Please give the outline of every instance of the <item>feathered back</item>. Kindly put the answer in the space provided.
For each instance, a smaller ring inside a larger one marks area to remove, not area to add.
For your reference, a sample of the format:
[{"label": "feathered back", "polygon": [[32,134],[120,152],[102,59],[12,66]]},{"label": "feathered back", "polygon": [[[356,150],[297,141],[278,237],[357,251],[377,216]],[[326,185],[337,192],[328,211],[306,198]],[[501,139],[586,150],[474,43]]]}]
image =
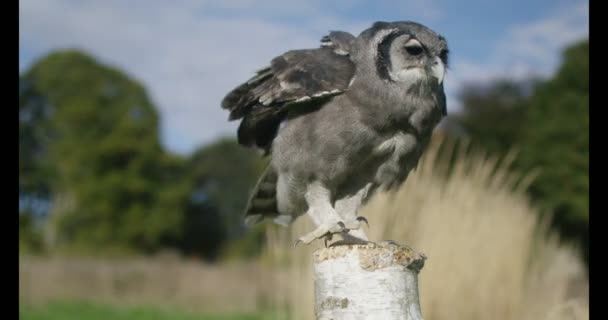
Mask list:
[{"label": "feathered back", "polygon": [[282,121],[288,117],[300,112],[305,113],[315,110],[323,105],[331,97],[345,92],[348,88],[355,71],[355,66],[348,55],[355,38],[347,32],[332,32],[321,39],[321,47],[316,49],[297,50],[289,51],[273,59],[269,66],[257,71],[253,77],[230,92],[222,101],[222,108],[230,111],[229,121],[242,119],[238,132],[238,140],[240,144],[248,146],[256,146],[268,151]]}]

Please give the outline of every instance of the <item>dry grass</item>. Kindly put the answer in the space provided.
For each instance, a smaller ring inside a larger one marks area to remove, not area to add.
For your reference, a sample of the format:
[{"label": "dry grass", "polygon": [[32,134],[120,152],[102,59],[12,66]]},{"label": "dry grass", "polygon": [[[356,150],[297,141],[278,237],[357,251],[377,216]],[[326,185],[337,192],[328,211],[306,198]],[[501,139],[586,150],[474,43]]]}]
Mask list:
[{"label": "dry grass", "polygon": [[261,267],[259,263],[240,264],[206,265],[196,261],[189,261],[175,256],[171,257],[117,259],[62,257],[46,258],[25,256],[20,258],[19,269],[19,295],[21,303],[33,305],[55,301],[85,301],[115,305],[146,305],[171,307],[198,312],[255,312],[261,309],[269,310],[268,301],[273,288],[267,285],[271,280],[269,271]]},{"label": "dry grass", "polygon": [[[518,179],[506,169],[512,156],[500,162],[475,152],[461,152],[457,157],[453,171],[448,175],[446,157],[438,154],[441,139],[434,139],[416,172],[412,173],[402,188],[393,194],[378,194],[361,212],[370,222],[369,234],[371,241],[389,239],[410,245],[429,256],[420,276],[420,289],[422,309],[425,319],[475,320],[480,319],[588,319],[588,281],[577,250],[560,244],[557,238],[547,231],[546,224],[538,221],[538,214],[525,196],[523,190],[530,179]],[[311,252],[321,244],[291,249],[293,239],[312,229],[308,219],[302,218],[290,229],[269,228],[268,256],[279,264],[286,264],[289,270],[288,281],[290,285],[286,286],[283,279],[279,284],[274,301],[277,305],[288,306],[289,312],[282,318],[313,319],[313,292]]]}]

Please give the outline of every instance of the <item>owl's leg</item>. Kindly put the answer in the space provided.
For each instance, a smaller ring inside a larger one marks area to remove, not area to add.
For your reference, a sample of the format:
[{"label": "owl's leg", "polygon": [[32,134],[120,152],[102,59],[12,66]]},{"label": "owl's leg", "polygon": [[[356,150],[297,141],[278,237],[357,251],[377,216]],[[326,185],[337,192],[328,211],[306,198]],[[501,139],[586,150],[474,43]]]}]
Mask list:
[{"label": "owl's leg", "polygon": [[331,191],[319,182],[314,182],[308,185],[305,195],[305,199],[309,207],[307,213],[318,227],[311,232],[300,237],[295,244],[301,242],[305,244],[310,244],[313,240],[327,237],[330,238],[334,234],[343,232],[346,227],[340,216],[332,206],[331,201]]},{"label": "owl's leg", "polygon": [[358,215],[358,210],[361,206],[367,196],[372,184],[370,183],[353,195],[345,197],[336,201],[335,209],[344,221],[347,231],[341,235],[344,241],[338,241],[342,244],[353,244],[366,243],[368,242],[368,238],[365,233],[361,228],[361,221],[367,222],[367,218]]}]

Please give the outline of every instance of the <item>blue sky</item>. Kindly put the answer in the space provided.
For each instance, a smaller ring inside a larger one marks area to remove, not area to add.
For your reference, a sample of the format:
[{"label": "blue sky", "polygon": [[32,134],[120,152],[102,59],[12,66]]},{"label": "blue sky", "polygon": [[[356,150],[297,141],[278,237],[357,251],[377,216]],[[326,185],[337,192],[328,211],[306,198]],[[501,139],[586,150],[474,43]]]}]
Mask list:
[{"label": "blue sky", "polygon": [[411,20],[425,24],[447,38],[451,52],[451,67],[445,80],[449,112],[458,112],[457,91],[464,83],[484,81],[499,77],[523,78],[529,75],[550,76],[560,62],[560,52],[566,45],[588,36],[588,1],[539,0],[487,1],[409,0],[368,1],[276,0],[261,1],[245,0],[199,1],[189,0],[162,1],[158,0],[20,0],[20,70],[24,71],[51,50],[63,48],[79,48],[98,58],[103,63],[116,66],[144,84],[162,116],[162,140],[169,151],[186,154],[220,136],[235,134],[238,123],[227,121],[227,113],[219,107],[220,101],[227,92],[265,65],[275,56],[292,49],[317,47],[322,36],[330,30],[343,30],[357,35],[375,21]]}]

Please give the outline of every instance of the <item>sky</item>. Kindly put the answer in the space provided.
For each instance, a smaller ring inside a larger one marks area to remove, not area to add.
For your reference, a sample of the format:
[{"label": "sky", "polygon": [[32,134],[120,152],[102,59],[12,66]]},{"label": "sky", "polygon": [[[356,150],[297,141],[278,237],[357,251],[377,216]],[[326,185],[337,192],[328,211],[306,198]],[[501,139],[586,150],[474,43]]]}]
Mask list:
[{"label": "sky", "polygon": [[454,1],[450,0],[388,0],[384,1],[338,0],[334,1],[310,0],[270,0],[264,1],[242,0],[172,0],[19,0],[19,68],[22,73],[53,50],[75,48],[92,55],[102,63],[119,68],[144,85],[161,115],[161,138],[168,151],[186,155],[222,136],[235,136],[238,122],[228,122],[228,112],[219,106],[225,94],[250,77],[273,58],[289,50],[319,47],[319,39],[332,30],[342,30],[357,35],[376,21],[392,21],[409,20],[421,23],[446,37],[451,52],[449,69],[445,80],[448,112],[453,113],[459,111],[458,90],[468,82],[483,82],[497,78],[524,78],[531,75],[549,78],[559,65],[563,48],[588,36],[589,22],[589,1],[569,0]]}]

